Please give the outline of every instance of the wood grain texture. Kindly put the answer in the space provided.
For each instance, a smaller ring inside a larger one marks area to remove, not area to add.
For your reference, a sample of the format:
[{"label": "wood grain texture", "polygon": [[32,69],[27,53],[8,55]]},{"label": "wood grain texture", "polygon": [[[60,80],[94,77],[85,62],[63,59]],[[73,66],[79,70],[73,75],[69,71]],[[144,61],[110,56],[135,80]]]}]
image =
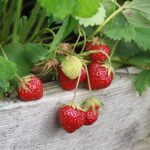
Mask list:
[{"label": "wood grain texture", "polygon": [[[138,143],[141,143],[150,137],[150,90],[144,93],[142,97],[139,97],[134,87],[133,82],[133,76],[121,74],[117,75],[114,81],[111,86],[103,90],[94,91],[94,94],[102,100],[105,106],[101,113],[99,120],[95,124],[91,126],[85,126],[75,132],[76,133],[70,134],[66,133],[60,126],[58,122],[57,115],[58,107],[72,99],[73,95],[73,92],[67,92],[58,87],[58,83],[50,83],[46,85],[45,90],[44,96],[40,101],[34,102],[25,103],[18,101],[15,103],[10,101],[2,102],[0,104],[0,150],[70,150],[150,150],[150,142],[145,142],[144,146],[149,148],[147,149],[139,149],[143,147]],[[78,91],[76,100],[81,102],[88,97],[88,91],[81,88]]]}]

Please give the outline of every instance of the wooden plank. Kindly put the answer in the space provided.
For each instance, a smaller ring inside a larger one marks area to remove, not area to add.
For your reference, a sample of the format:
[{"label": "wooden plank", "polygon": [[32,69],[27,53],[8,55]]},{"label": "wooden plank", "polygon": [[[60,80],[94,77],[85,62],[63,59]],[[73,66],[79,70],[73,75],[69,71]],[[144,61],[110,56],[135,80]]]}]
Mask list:
[{"label": "wooden plank", "polygon": [[[123,75],[117,75],[116,78],[111,86],[103,90],[94,91],[93,93],[100,99],[102,99],[105,106],[102,112],[98,121],[94,125],[90,126],[85,126],[75,132],[76,133],[70,134],[66,133],[60,126],[58,122],[57,115],[57,111],[60,105],[67,102],[73,98],[73,92],[68,92],[64,91],[55,83],[50,83],[46,85],[45,90],[44,97],[40,100],[36,102],[30,102],[26,103],[18,101],[15,103],[10,101],[2,102],[0,104],[0,150],[63,150],[61,149],[70,150],[138,150],[137,147],[140,141],[143,142],[150,134],[150,90],[144,93],[142,97],[139,97],[134,87],[133,82],[133,76],[127,75],[121,74]],[[77,94],[76,101],[81,102],[88,97],[88,91],[80,88]]]}]

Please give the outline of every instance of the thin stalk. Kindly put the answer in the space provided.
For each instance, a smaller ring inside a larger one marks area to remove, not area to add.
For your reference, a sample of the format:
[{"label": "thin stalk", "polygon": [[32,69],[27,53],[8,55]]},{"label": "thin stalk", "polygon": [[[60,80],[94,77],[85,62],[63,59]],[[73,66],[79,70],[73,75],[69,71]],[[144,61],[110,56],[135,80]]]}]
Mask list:
[{"label": "thin stalk", "polygon": [[90,79],[87,67],[85,64],[84,66],[86,70],[87,77],[89,90],[90,91],[90,95],[92,98],[92,91],[91,86]]},{"label": "thin stalk", "polygon": [[79,33],[78,37],[74,45],[73,50],[74,51],[79,41],[81,36],[81,32],[79,27],[78,26]]},{"label": "thin stalk", "polygon": [[86,35],[83,29],[81,27],[82,34],[83,32],[84,41],[82,49],[80,53],[83,53],[84,49],[85,51],[86,40],[87,42]]},{"label": "thin stalk", "polygon": [[13,42],[17,41],[18,39],[17,31],[18,29],[19,21],[21,14],[22,4],[22,0],[18,0],[16,13],[15,17],[15,21],[13,31]]},{"label": "thin stalk", "polygon": [[109,21],[123,10],[125,8],[122,6],[120,7],[106,19],[96,30],[92,35],[93,36],[97,35]]},{"label": "thin stalk", "polygon": [[[38,39],[35,39],[34,42],[42,42],[46,40],[50,40],[54,38],[51,36],[50,37],[46,37]],[[50,44],[49,45],[50,47]]]},{"label": "thin stalk", "polygon": [[19,75],[17,74],[15,75],[17,79],[21,82],[23,81]]},{"label": "thin stalk", "polygon": [[62,26],[57,26],[49,29],[53,30],[56,30],[60,28]]},{"label": "thin stalk", "polygon": [[117,2],[116,0],[111,0],[113,4],[114,3],[116,6],[121,7]]},{"label": "thin stalk", "polygon": [[46,31],[50,33],[54,36],[56,35],[55,32],[51,29],[47,28],[43,30]]},{"label": "thin stalk", "polygon": [[113,46],[110,56],[110,59],[112,57],[115,52],[116,49],[120,41],[116,41]]},{"label": "thin stalk", "polygon": [[6,60],[8,60],[8,58],[2,46],[0,44],[0,50],[1,50],[3,55]]},{"label": "thin stalk", "polygon": [[[79,43],[75,46],[80,46],[85,43],[83,42],[85,41],[82,41],[78,42]],[[74,46],[76,44],[73,43],[70,45]]]},{"label": "thin stalk", "polygon": [[76,97],[77,91],[78,88],[81,75],[81,72],[79,76],[80,77],[78,77],[75,90],[74,95],[72,102],[74,102]]}]

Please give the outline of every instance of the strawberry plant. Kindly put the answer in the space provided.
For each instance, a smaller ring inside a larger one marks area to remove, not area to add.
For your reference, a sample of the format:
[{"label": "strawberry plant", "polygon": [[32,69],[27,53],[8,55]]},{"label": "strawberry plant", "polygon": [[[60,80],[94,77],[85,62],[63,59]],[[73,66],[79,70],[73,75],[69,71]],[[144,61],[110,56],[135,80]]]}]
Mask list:
[{"label": "strawberry plant", "polygon": [[[83,79],[86,83],[86,88],[97,89],[109,86],[114,76],[112,67],[116,69],[129,66],[134,66],[142,70],[135,78],[135,86],[140,95],[150,86],[150,44],[149,40],[150,34],[150,0],[144,0],[92,0],[71,1],[65,0],[60,1],[56,0],[38,0],[34,1],[14,0],[0,0],[0,83],[0,97],[2,98],[9,94],[12,94],[17,88],[21,78],[23,78],[30,74],[34,74],[43,80],[48,76],[48,79],[57,79],[57,75],[63,88],[69,90],[75,89],[78,78],[83,71],[85,66],[88,66],[89,79],[84,73]],[[99,76],[94,76],[93,71],[99,72]],[[88,79],[91,83],[89,88]],[[24,90],[29,90],[24,87]],[[101,80],[99,79],[101,75]]]}]

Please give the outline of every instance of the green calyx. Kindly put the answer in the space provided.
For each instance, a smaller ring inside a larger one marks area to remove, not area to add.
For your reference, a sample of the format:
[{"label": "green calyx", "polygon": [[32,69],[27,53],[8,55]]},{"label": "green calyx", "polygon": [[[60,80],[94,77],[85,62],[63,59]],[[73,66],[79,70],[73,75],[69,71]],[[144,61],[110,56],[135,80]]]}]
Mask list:
[{"label": "green calyx", "polygon": [[114,76],[115,73],[113,67],[111,65],[104,63],[106,64],[101,65],[108,70],[108,76],[112,75],[111,74],[112,72]]},{"label": "green calyx", "polygon": [[19,80],[18,86],[19,92],[22,88],[28,91],[29,89],[28,90],[27,85],[31,84],[29,83],[34,76],[35,75],[27,75],[29,76],[22,77],[21,80]]},{"label": "green calyx", "polygon": [[85,110],[81,108],[80,104],[73,102],[71,102],[64,105],[65,106],[69,106],[76,110],[83,111]]},{"label": "green calyx", "polygon": [[77,78],[80,74],[81,72],[82,67],[82,63],[80,59],[79,58],[75,56],[69,55],[70,56],[66,56],[61,65],[62,70],[63,72],[68,78],[73,79]]},{"label": "green calyx", "polygon": [[97,111],[95,110],[103,106],[104,106],[102,102],[95,97],[93,97],[88,99],[83,103],[83,105],[82,106],[85,111],[88,111],[90,109],[94,111],[95,112]]}]

